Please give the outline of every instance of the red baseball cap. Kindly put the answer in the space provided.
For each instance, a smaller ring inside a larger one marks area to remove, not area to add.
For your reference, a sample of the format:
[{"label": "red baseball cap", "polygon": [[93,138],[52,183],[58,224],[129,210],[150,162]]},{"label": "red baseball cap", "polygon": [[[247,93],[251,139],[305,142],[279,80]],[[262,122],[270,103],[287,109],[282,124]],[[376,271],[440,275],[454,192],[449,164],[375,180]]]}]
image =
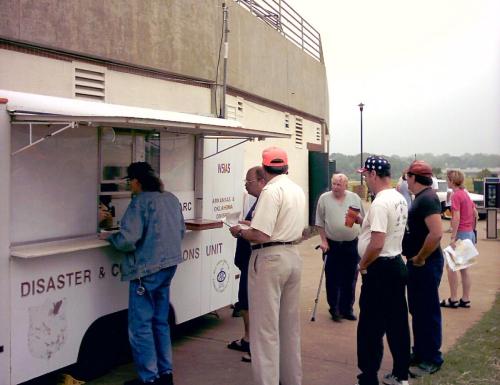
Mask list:
[{"label": "red baseball cap", "polygon": [[277,167],[288,166],[288,159],[286,151],[280,148],[276,147],[269,147],[264,150],[262,154],[262,160],[263,158],[262,164],[265,166]]},{"label": "red baseball cap", "polygon": [[407,172],[412,174],[417,175],[428,177],[432,177],[433,175],[432,168],[429,164],[424,161],[420,160],[414,160],[416,161],[412,162]]}]

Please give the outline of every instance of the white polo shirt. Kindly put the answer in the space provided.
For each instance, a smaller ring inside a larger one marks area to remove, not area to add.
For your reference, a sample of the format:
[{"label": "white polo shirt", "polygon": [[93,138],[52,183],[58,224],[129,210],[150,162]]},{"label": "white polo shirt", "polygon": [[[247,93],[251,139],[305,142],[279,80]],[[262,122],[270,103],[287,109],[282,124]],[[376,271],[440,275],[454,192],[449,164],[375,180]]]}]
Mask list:
[{"label": "white polo shirt", "polygon": [[303,230],[305,223],[305,195],[301,187],[289,179],[288,175],[277,175],[266,184],[261,193],[258,200],[251,223],[251,227],[262,232],[270,237],[270,242],[276,241],[289,242],[301,239]]},{"label": "white polo shirt", "polygon": [[384,257],[393,257],[402,253],[402,240],[404,235],[408,214],[408,208],[407,203],[403,196],[393,188],[380,191],[376,196],[362,223],[361,232],[358,239],[358,254],[363,257],[371,238],[371,231],[386,233],[385,239],[383,248],[379,256]]}]

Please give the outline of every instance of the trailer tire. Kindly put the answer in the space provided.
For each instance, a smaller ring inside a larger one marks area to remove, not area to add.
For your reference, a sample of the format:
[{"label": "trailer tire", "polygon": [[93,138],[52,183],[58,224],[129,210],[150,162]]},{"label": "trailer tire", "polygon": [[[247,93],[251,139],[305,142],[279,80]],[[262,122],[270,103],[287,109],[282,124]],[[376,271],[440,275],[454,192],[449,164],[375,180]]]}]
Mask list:
[{"label": "trailer tire", "polygon": [[100,377],[108,372],[114,367],[131,361],[132,357],[129,342],[128,343],[127,309],[104,316],[98,319],[88,328],[81,342],[77,363],[75,366],[74,377],[80,379],[87,381]]}]

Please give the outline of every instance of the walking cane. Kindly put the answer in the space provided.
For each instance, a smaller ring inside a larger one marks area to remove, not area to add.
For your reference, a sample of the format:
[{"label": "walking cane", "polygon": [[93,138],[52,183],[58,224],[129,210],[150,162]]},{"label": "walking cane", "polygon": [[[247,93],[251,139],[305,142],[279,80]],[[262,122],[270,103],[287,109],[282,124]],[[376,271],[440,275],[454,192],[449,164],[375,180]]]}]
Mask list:
[{"label": "walking cane", "polygon": [[[314,306],[311,319],[311,322],[314,322],[318,303],[319,299],[320,292],[322,284],[323,277],[325,270],[327,259],[327,253],[323,253],[324,259],[324,261],[321,274],[318,288]],[[315,250],[319,249],[321,245],[315,246]]]}]

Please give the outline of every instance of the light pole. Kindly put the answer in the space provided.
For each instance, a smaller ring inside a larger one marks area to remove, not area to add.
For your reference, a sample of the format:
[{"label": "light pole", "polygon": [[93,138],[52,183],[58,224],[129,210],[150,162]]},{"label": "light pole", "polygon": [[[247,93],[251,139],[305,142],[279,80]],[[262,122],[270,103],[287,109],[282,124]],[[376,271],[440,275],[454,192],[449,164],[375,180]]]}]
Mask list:
[{"label": "light pole", "polygon": [[[360,168],[363,168],[363,111],[364,105],[365,104],[361,103],[358,105],[360,112],[360,129],[361,133],[360,140],[361,147],[360,158]],[[362,187],[363,185],[363,177],[361,173],[360,175],[360,183]]]}]

